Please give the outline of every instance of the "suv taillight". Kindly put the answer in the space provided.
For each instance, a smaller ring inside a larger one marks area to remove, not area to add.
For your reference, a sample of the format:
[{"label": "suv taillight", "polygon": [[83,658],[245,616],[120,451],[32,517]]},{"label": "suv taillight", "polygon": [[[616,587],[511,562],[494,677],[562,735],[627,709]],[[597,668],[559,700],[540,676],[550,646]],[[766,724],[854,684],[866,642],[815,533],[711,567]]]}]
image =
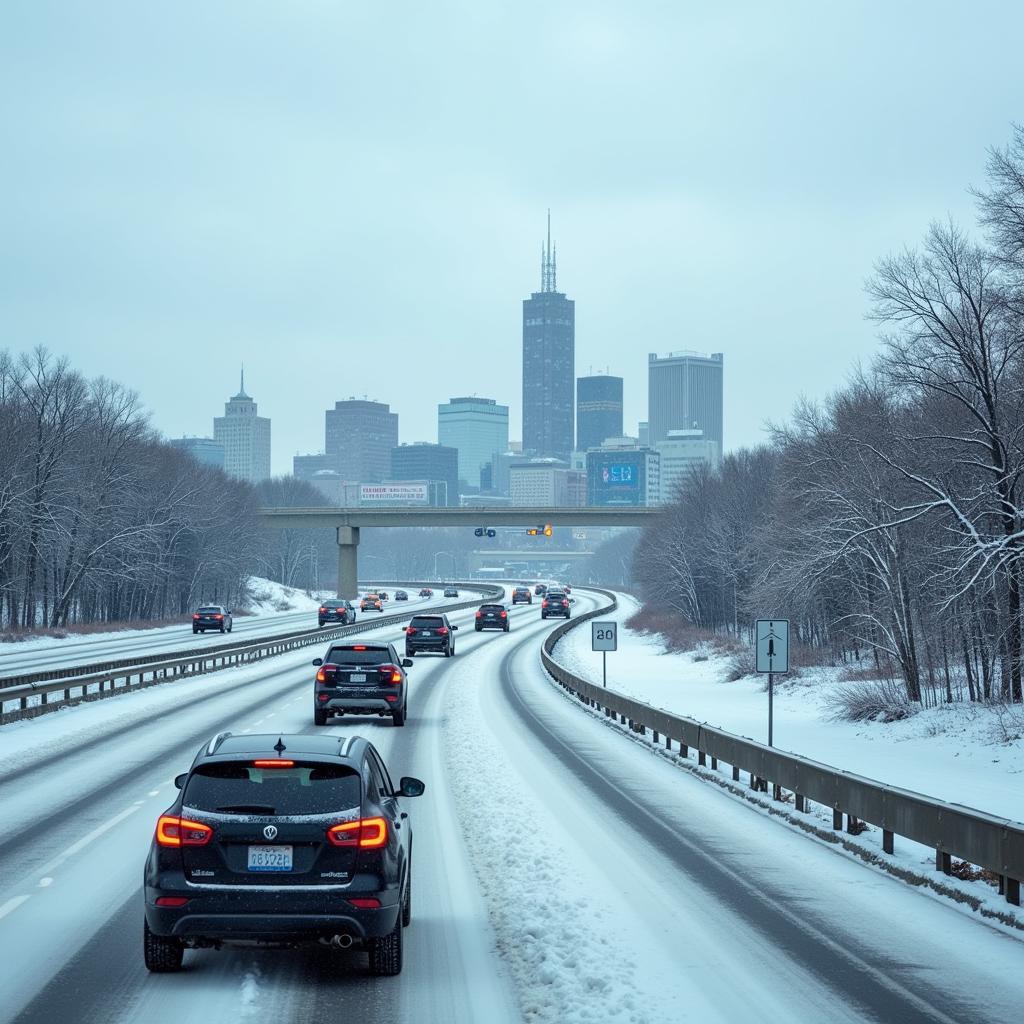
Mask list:
[{"label": "suv taillight", "polygon": [[158,820],[156,828],[156,839],[159,846],[174,848],[184,846],[204,846],[212,839],[213,831],[211,827],[205,824],[174,816],[162,815]]},{"label": "suv taillight", "polygon": [[418,631],[414,627],[410,626],[405,631],[407,636],[412,636]]},{"label": "suv taillight", "polygon": [[194,621],[195,620],[198,620],[200,617],[201,616],[197,613],[196,612],[193,616]]},{"label": "suv taillight", "polygon": [[335,666],[331,665],[327,665],[320,667],[316,675],[316,681],[320,683],[325,683],[332,680],[336,672]]},{"label": "suv taillight", "polygon": [[326,831],[327,838],[333,847],[381,848],[387,843],[388,835],[386,819],[378,817],[347,822],[333,826]]},{"label": "suv taillight", "polygon": [[448,627],[442,626],[436,631],[440,635],[448,635],[449,631]]},{"label": "suv taillight", "polygon": [[500,614],[500,617],[505,618],[507,618],[507,611],[503,610]]},{"label": "suv taillight", "polygon": [[393,664],[383,664],[378,667],[378,671],[383,674],[389,676],[388,681],[393,684],[400,684],[403,678],[399,667]]},{"label": "suv taillight", "polygon": [[325,607],[320,607],[318,612],[322,614],[327,612],[327,608]]},{"label": "suv taillight", "polygon": [[542,607],[547,607],[549,603],[547,599],[546,599],[542,601]]},{"label": "suv taillight", "polygon": [[482,611],[477,611],[476,614],[476,618],[482,618],[483,614]]}]

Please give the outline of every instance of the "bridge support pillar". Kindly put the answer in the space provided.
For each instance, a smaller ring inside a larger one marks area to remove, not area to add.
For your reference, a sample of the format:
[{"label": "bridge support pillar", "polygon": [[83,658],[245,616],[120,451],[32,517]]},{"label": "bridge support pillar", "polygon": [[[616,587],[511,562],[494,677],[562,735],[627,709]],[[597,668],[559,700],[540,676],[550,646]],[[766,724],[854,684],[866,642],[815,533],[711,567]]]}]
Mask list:
[{"label": "bridge support pillar", "polygon": [[357,554],[360,531],[359,527],[338,526],[337,531],[337,538],[339,559],[338,564],[338,597],[354,600],[358,597],[358,573]]}]

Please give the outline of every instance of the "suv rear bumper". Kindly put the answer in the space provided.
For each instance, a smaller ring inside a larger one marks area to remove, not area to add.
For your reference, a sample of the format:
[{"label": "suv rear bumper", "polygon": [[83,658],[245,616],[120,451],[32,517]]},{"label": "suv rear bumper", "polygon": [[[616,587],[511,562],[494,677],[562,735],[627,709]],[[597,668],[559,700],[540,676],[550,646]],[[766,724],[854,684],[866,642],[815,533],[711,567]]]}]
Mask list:
[{"label": "suv rear bumper", "polygon": [[[198,889],[187,884],[183,890],[173,892],[146,888],[145,917],[151,931],[158,935],[198,939],[223,940],[310,941],[347,933],[357,940],[385,936],[394,929],[401,908],[397,888],[380,892],[346,890],[340,895],[335,887],[325,886],[322,893],[311,889],[289,892],[287,886],[268,889],[241,887],[220,890]],[[178,908],[157,907],[154,902],[160,896],[180,896],[190,899],[187,905]],[[357,908],[347,902],[347,896],[377,898],[383,905],[379,908]]]},{"label": "suv rear bumper", "polygon": [[369,693],[365,696],[332,696],[326,701],[321,701],[318,696],[325,691],[319,691],[314,705],[317,709],[336,712],[376,714],[384,713],[391,714],[404,706],[404,695],[401,690],[392,690],[387,694],[396,698],[392,701],[387,700],[385,695],[377,691]]},{"label": "suv rear bumper", "polygon": [[407,640],[405,644],[405,649],[407,654],[422,652],[438,652],[446,650],[449,645],[449,640],[445,638],[436,638],[438,639],[421,640],[411,642]]}]

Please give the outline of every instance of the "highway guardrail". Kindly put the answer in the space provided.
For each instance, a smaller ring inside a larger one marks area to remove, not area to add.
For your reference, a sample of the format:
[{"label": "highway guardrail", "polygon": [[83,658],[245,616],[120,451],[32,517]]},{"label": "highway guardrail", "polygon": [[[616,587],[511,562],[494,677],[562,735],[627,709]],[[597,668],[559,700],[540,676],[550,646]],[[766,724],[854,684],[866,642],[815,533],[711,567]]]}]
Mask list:
[{"label": "highway guardrail", "polygon": [[662,742],[669,751],[676,742],[683,757],[693,748],[699,764],[717,771],[720,761],[731,767],[733,781],[741,781],[741,772],[747,772],[750,788],[767,792],[770,782],[774,799],[782,801],[784,789],[792,792],[797,812],[806,812],[811,801],[833,809],[833,829],[841,831],[845,814],[847,831],[856,834],[861,820],[882,829],[884,853],[893,855],[895,835],[934,849],[936,870],[951,875],[953,856],[998,876],[999,890],[1009,904],[1020,905],[1020,888],[1024,873],[1024,824],[1016,821],[893,786],[841,770],[666,711],[579,677],[554,660],[555,645],[570,631],[590,619],[616,611],[617,601],[613,592],[587,588],[610,600],[605,606],[577,616],[549,633],[541,652],[543,666],[554,681],[579,700],[640,734],[651,731],[654,744]]},{"label": "highway guardrail", "polygon": [[[206,673],[267,658],[356,633],[399,624],[425,609],[418,607],[372,618],[360,617],[354,625],[299,631],[253,641],[124,660],[124,663],[78,666],[75,675],[55,680],[18,682],[0,686],[0,724],[47,713],[79,701],[100,699],[133,689]],[[451,612],[476,607],[482,598],[492,600],[504,592],[502,588],[479,583],[459,582],[455,586],[477,594],[474,600],[438,606],[438,611]]]}]

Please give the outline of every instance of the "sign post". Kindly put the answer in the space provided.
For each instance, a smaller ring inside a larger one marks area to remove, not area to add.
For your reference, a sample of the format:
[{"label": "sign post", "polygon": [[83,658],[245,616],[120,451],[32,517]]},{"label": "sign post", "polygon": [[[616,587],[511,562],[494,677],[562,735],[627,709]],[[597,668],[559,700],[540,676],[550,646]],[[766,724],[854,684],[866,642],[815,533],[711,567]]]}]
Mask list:
[{"label": "sign post", "polygon": [[603,656],[603,685],[607,689],[607,651],[617,651],[617,623],[613,621],[592,621],[592,651],[601,651]]},{"label": "sign post", "polygon": [[768,674],[768,745],[773,746],[773,690],[774,674],[789,672],[789,619],[762,619],[756,621],[755,630],[756,672]]}]

